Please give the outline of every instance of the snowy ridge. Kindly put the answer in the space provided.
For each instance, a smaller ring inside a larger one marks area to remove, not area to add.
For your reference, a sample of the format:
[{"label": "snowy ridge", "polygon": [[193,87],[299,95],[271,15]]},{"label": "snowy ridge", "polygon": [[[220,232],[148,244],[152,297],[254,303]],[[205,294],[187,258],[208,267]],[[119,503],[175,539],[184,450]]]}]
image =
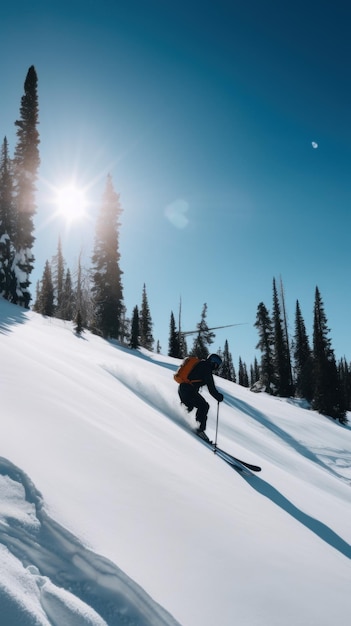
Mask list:
[{"label": "snowy ridge", "polygon": [[[6,616],[6,626],[21,624],[21,612],[27,625],[37,623],[58,626],[68,625],[73,626],[88,625],[95,626],[124,624],[129,625],[139,624],[154,626],[176,626],[177,622],[152,600],[113,563],[89,550],[71,533],[57,523],[46,513],[41,495],[27,476],[6,459],[0,458],[0,485],[1,503],[11,501],[11,508],[0,505],[0,541],[3,558],[16,577],[20,575],[24,586],[30,587],[37,602],[23,607],[23,593],[15,594],[14,590],[0,584],[0,604],[2,616]],[[6,555],[4,547],[9,551]]]},{"label": "snowy ridge", "polygon": [[[225,396],[219,412],[218,445],[232,455],[262,466],[262,473],[248,478],[238,474],[193,436],[194,416],[186,413],[180,405],[172,374],[179,361],[143,351],[132,351],[87,333],[77,338],[70,323],[45,318],[0,300],[0,433],[0,623],[5,626],[150,625],[215,626],[323,626],[350,620],[351,539],[350,514],[351,490],[351,429],[306,409],[298,402],[255,393],[219,378],[216,385]],[[207,433],[214,440],[216,428],[216,404],[211,397]]]}]

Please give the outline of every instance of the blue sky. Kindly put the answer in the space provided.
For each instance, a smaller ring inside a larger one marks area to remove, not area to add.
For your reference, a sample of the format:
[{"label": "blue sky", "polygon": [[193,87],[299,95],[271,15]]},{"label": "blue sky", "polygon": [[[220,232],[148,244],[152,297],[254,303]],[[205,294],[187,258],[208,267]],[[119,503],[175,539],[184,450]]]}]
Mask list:
[{"label": "blue sky", "polygon": [[[200,319],[203,303],[208,303],[208,326],[244,322],[244,326],[217,332],[214,350],[228,339],[235,366],[240,354],[249,366],[256,354],[257,332],[254,326],[259,301],[271,309],[273,276],[283,280],[291,334],[294,330],[295,304],[298,298],[310,338],[315,288],[317,284],[323,299],[336,355],[351,358],[350,315],[350,234],[351,96],[350,37],[351,9],[343,2],[291,2],[247,0],[226,2],[177,2],[161,0],[33,2],[4,7],[2,14],[0,131],[14,149],[16,139],[14,122],[18,117],[25,76],[31,64],[37,69],[40,113],[41,162],[36,223],[36,268],[33,278],[33,289],[61,234],[65,259],[73,272],[81,247],[89,263],[96,216],[108,172],[112,175],[123,209],[120,237],[125,303],[129,314],[141,300],[142,286],[146,284],[155,335],[167,353],[170,312],[176,313],[182,297],[183,330],[193,330]],[[68,228],[62,217],[54,219],[53,190],[68,183],[73,178],[88,191],[89,219],[77,221]]]}]

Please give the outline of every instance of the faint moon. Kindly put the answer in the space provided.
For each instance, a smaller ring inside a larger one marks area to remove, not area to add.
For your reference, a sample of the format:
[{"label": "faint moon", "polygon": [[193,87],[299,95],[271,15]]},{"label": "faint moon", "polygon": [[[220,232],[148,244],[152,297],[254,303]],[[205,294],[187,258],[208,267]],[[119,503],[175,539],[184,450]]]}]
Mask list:
[{"label": "faint moon", "polygon": [[317,149],[318,147],[318,143],[317,143],[313,141],[312,142],[311,144],[314,149]]}]

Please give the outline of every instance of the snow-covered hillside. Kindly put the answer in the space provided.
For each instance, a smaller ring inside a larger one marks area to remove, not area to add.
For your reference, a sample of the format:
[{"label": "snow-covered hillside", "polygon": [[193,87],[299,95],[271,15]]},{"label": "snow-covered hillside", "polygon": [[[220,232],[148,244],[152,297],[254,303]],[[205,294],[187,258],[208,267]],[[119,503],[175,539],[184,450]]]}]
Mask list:
[{"label": "snow-covered hillside", "polygon": [[[1,407],[0,490],[0,626],[157,625],[208,626],[328,626],[349,621],[351,609],[350,581],[351,577],[351,429],[300,407],[298,403],[257,394],[222,379],[215,379],[225,398],[219,409],[218,445],[237,456],[262,466],[260,475],[245,478],[208,450],[191,431],[195,423],[181,408],[172,374],[179,362],[166,356],[128,350],[86,333],[79,339],[70,324],[42,317],[0,300]],[[207,433],[214,438],[217,406],[211,397]]]}]

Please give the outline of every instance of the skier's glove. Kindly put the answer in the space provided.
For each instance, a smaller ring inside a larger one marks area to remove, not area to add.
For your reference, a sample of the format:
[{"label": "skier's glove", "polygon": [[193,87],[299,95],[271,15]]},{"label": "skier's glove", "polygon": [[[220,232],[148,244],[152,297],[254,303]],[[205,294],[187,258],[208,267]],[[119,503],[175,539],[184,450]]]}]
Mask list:
[{"label": "skier's glove", "polygon": [[218,402],[222,402],[224,398],[223,394],[219,393],[218,396]]}]

